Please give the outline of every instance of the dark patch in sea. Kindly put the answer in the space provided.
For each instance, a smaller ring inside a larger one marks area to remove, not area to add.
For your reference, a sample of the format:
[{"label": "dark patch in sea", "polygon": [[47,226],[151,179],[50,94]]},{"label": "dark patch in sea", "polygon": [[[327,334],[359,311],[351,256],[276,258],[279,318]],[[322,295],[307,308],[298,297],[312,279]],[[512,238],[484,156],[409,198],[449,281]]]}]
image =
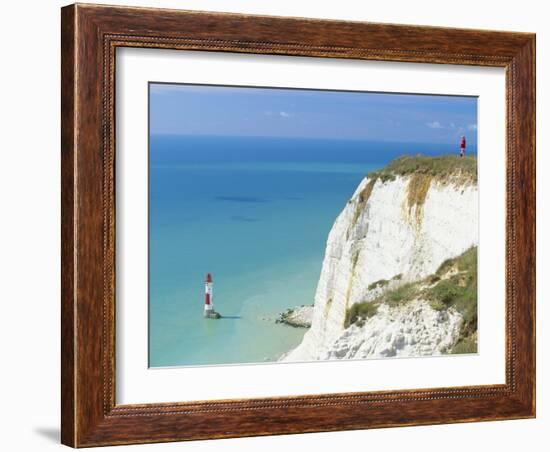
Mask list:
[{"label": "dark patch in sea", "polygon": [[233,216],[230,218],[234,221],[238,222],[253,223],[258,222],[261,220],[257,218],[248,217],[244,216]]},{"label": "dark patch in sea", "polygon": [[225,201],[241,203],[266,203],[270,202],[270,200],[263,198],[258,197],[236,196],[218,196],[214,199],[221,201]]}]

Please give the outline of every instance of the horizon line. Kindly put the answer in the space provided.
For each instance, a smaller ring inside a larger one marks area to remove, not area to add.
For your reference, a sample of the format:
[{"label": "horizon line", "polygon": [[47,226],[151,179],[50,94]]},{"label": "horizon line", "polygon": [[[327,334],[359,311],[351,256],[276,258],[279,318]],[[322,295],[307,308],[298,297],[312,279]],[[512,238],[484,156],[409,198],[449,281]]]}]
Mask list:
[{"label": "horizon line", "polygon": [[[235,135],[213,134],[199,134],[177,133],[173,133],[169,132],[165,133],[156,133],[150,132],[148,136],[160,136],[183,137],[204,137],[227,138],[253,138],[276,139],[292,139],[311,140],[354,141],[364,141],[390,143],[430,144],[454,144],[454,141],[437,142],[427,141],[407,141],[393,140],[375,139],[366,137],[353,138],[355,137],[323,137],[301,136],[286,136],[264,135]],[[473,140],[469,145],[477,145],[477,140]]]}]

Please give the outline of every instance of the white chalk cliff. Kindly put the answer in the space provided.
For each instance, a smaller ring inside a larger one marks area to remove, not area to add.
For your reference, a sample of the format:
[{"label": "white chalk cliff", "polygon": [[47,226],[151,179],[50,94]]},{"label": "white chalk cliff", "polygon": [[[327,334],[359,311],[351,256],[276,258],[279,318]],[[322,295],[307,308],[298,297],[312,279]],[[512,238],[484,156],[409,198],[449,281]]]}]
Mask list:
[{"label": "white chalk cliff", "polygon": [[[346,325],[346,314],[354,304],[377,299],[387,290],[409,282],[419,281],[435,272],[445,260],[459,256],[478,242],[478,190],[475,178],[462,177],[460,172],[442,177],[436,177],[413,173],[383,178],[376,175],[364,178],[336,220],[328,236],[325,255],[314,301],[312,324],[299,346],[282,357],[286,361],[299,361],[333,359],[431,355],[443,353],[458,340],[463,317],[453,309],[437,310],[424,300],[417,299],[399,306],[380,305],[376,313],[362,322]],[[384,281],[384,285],[377,285],[376,281]]]}]

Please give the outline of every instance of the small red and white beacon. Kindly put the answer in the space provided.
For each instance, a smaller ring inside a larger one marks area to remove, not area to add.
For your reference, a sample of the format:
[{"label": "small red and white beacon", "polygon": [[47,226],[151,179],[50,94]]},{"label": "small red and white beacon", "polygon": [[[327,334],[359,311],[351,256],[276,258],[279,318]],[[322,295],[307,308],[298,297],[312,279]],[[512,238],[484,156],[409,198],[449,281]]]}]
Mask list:
[{"label": "small red and white beacon", "polygon": [[207,273],[205,280],[205,296],[204,311],[205,317],[209,317],[209,314],[213,312],[213,282],[211,273]]}]

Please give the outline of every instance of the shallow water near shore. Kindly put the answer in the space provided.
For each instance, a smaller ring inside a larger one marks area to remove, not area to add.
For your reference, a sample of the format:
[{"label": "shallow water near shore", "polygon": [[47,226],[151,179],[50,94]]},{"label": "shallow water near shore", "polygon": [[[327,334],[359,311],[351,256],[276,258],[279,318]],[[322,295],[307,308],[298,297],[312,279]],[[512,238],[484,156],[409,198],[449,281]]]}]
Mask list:
[{"label": "shallow water near shore", "polygon": [[[154,367],[272,362],[299,344],[306,330],[275,323],[276,315],[290,307],[312,303],[322,264],[327,236],[334,221],[364,176],[370,171],[381,168],[400,154],[442,153],[444,146],[395,143],[376,143],[360,141],[172,136],[152,136],[150,147],[149,219],[149,366]],[[214,275],[214,308],[223,316],[220,320],[203,319],[204,276],[208,271]]]}]

